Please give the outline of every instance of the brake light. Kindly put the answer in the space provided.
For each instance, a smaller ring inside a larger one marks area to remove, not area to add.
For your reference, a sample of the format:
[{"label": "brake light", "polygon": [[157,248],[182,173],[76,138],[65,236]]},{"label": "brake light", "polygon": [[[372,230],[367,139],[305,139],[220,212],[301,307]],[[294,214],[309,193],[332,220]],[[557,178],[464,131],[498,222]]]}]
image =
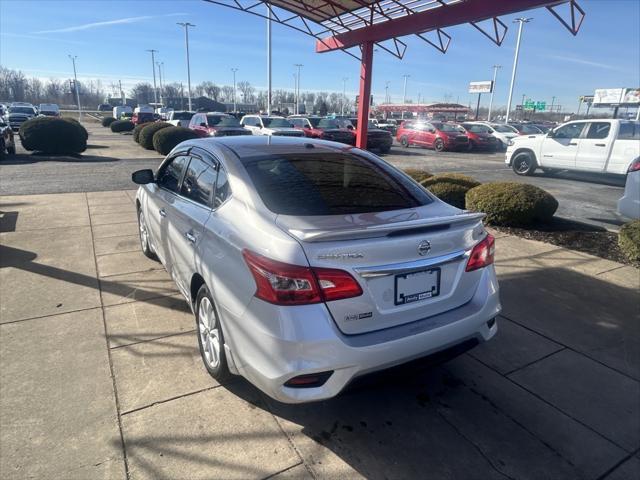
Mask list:
[{"label": "brake light", "polygon": [[628,169],[628,172],[640,171],[640,158],[638,158],[631,163]]},{"label": "brake light", "polygon": [[488,234],[482,241],[475,245],[471,252],[466,268],[466,272],[470,272],[493,264],[495,251],[495,240],[493,236]]},{"label": "brake light", "polygon": [[362,294],[362,290],[357,282],[348,272],[336,269],[316,268],[293,265],[273,260],[245,249],[242,254],[256,282],[256,297],[273,304],[282,305],[300,305],[317,303],[354,297]]}]

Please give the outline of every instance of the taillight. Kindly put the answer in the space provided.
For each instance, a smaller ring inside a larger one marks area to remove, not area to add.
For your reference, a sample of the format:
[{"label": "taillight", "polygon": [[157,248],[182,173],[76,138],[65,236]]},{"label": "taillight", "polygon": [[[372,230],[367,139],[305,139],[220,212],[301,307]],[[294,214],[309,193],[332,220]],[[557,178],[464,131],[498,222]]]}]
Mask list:
[{"label": "taillight", "polygon": [[356,280],[347,272],[341,270],[324,268],[316,268],[293,265],[273,260],[245,249],[243,252],[243,256],[256,282],[256,291],[255,296],[270,303],[281,305],[303,305],[349,298],[361,295],[362,291]]},{"label": "taillight", "polygon": [[495,240],[493,236],[488,234],[482,241],[475,245],[471,252],[466,268],[466,272],[473,271],[493,264],[495,251]]},{"label": "taillight", "polygon": [[628,172],[640,171],[640,158],[638,158],[631,163],[628,169]]}]

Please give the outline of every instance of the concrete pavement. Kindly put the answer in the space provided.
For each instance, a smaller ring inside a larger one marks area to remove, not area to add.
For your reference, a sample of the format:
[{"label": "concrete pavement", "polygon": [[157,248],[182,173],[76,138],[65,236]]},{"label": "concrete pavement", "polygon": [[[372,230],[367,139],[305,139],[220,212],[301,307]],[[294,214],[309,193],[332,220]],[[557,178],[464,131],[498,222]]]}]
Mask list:
[{"label": "concrete pavement", "polygon": [[398,378],[379,378],[329,401],[297,406],[278,404],[238,377],[221,386],[205,372],[198,354],[194,317],[162,267],[139,253],[132,191],[71,193],[66,195],[0,196],[0,478],[130,479],[263,478],[290,479],[399,478],[466,479],[628,479],[640,476],[640,276],[637,269],[550,245],[503,235],[497,237],[497,265],[504,307],[495,339],[444,365]]}]

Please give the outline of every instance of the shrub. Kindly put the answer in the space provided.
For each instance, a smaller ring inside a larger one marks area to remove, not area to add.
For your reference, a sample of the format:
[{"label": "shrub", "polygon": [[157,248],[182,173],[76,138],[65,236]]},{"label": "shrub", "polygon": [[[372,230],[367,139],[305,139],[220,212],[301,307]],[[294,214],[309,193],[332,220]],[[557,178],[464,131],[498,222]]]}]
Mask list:
[{"label": "shrub", "polygon": [[197,134],[193,130],[182,127],[174,126],[162,129],[156,132],[153,137],[153,145],[156,151],[162,155],[166,155],[171,152],[171,150],[180,143],[187,140],[198,138]]},{"label": "shrub", "polygon": [[154,150],[153,141],[153,137],[155,133],[164,128],[171,127],[172,125],[166,122],[154,122],[142,129],[138,137],[139,141],[138,143],[144,148],[150,150]]},{"label": "shrub", "polygon": [[106,116],[108,117],[103,117],[101,121],[101,125],[104,127],[108,127],[116,120],[115,118],[111,116]]},{"label": "shrub", "polygon": [[85,141],[88,140],[88,136],[89,136],[88,132],[77,119],[70,117],[58,117],[70,122],[76,126],[80,127],[84,137]]},{"label": "shrub", "polygon": [[403,170],[405,174],[409,175],[412,178],[419,183],[428,178],[432,176],[433,175],[429,172],[425,170],[418,168],[409,168]]},{"label": "shrub", "polygon": [[620,230],[618,238],[618,241],[620,248],[630,261],[635,262],[640,262],[640,220],[637,220],[624,224]]},{"label": "shrub", "polygon": [[466,208],[474,211],[487,213],[486,221],[490,224],[508,226],[530,226],[540,222],[547,222],[551,220],[558,207],[558,202],[553,196],[544,190],[533,185],[509,182],[498,182],[484,184],[471,189],[466,193]]},{"label": "shrub", "polygon": [[79,122],[57,117],[35,117],[23,123],[20,128],[19,135],[23,146],[26,150],[33,151],[37,151],[49,154],[74,154],[86,151],[88,134],[86,130]]},{"label": "shrub", "polygon": [[131,121],[127,120],[115,120],[110,124],[110,128],[112,132],[128,132],[133,130],[135,126]]},{"label": "shrub", "polygon": [[139,137],[141,130],[145,127],[149,125],[154,122],[144,122],[146,123],[142,123],[135,126],[133,132],[133,140],[137,143],[139,143]]},{"label": "shrub", "polygon": [[471,189],[480,185],[480,183],[471,177],[465,175],[453,173],[445,173],[430,177],[422,181],[421,184],[437,197],[443,201],[461,209],[465,209],[465,197],[467,192]]}]

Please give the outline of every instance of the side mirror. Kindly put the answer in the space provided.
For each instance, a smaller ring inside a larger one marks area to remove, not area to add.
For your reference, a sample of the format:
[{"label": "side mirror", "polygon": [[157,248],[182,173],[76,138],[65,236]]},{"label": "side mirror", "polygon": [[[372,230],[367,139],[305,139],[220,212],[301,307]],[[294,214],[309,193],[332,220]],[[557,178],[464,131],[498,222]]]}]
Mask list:
[{"label": "side mirror", "polygon": [[132,181],[137,184],[142,185],[153,183],[155,183],[155,180],[153,172],[151,169],[145,169],[143,170],[138,170],[132,174]]},{"label": "side mirror", "polygon": [[554,130],[549,130],[547,134],[547,137],[552,138],[556,137],[555,136],[555,134]]},{"label": "side mirror", "polygon": [[348,126],[347,124],[347,129],[352,130],[354,130],[355,129],[353,125],[349,124]]}]

